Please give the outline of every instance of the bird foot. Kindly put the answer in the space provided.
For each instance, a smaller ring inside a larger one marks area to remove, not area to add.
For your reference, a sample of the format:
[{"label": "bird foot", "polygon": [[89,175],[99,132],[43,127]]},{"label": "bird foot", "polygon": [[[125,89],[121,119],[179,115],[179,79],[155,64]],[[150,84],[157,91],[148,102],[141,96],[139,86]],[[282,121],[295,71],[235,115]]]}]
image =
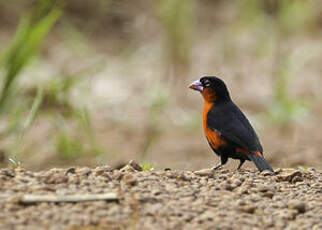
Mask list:
[{"label": "bird foot", "polygon": [[222,167],[222,164],[220,163],[211,168],[213,171],[214,171]]}]

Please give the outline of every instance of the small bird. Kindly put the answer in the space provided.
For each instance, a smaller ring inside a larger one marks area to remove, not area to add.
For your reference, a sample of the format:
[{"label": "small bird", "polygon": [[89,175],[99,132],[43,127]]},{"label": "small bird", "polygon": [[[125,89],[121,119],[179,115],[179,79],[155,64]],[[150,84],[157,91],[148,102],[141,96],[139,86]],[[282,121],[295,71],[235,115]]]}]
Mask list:
[{"label": "small bird", "polygon": [[209,144],[213,151],[219,156],[220,156],[221,162],[211,169],[215,170],[226,164],[229,158],[241,160],[237,169],[238,171],[247,159],[254,162],[259,171],[267,170],[274,172],[272,168],[264,158],[263,155],[263,149],[256,133],[246,117],[231,99],[229,92],[224,82],[220,79],[214,76],[205,76],[189,85],[189,88],[199,91],[202,95],[204,100],[203,114],[202,118],[203,124],[203,129]]}]

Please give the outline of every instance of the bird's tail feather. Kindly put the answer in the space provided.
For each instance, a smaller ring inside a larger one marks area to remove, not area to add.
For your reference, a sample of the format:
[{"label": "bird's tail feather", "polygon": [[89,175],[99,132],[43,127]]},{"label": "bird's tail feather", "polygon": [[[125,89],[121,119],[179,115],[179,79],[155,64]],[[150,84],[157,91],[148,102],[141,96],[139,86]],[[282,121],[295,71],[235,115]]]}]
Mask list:
[{"label": "bird's tail feather", "polygon": [[274,172],[272,168],[264,158],[264,157],[254,154],[249,154],[246,156],[248,156],[250,160],[252,160],[258,169],[259,171],[268,170],[272,172]]}]

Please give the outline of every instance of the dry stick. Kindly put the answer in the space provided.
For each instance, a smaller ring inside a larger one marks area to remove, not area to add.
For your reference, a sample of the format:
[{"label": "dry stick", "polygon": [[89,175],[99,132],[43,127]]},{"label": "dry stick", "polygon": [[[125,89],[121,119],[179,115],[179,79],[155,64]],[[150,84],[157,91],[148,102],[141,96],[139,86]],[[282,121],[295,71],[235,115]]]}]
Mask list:
[{"label": "dry stick", "polygon": [[106,193],[104,194],[89,194],[61,195],[34,195],[30,194],[24,195],[17,197],[10,197],[9,200],[15,200],[21,203],[28,204],[30,204],[42,202],[75,202],[96,201],[102,200],[109,201],[118,201],[118,198],[116,193]]}]

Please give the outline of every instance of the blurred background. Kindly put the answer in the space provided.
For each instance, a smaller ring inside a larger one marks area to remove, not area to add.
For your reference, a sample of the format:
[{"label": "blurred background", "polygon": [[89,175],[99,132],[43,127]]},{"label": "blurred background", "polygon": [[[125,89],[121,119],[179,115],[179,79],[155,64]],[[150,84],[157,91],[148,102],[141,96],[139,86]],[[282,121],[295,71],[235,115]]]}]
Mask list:
[{"label": "blurred background", "polygon": [[[93,166],[107,164],[117,168],[134,158],[146,167],[194,170],[213,166],[220,159],[212,153],[203,135],[201,124],[202,99],[199,94],[187,88],[188,84],[205,74],[220,76],[227,84],[233,99],[246,114],[257,131],[263,145],[266,158],[275,167],[321,167],[322,153],[322,89],[322,2],[311,0],[246,0],[236,1],[214,0],[72,0],[68,1],[0,0],[0,163],[2,167],[21,165],[26,168],[37,169],[75,165]],[[236,168],[238,163],[230,159],[227,168]],[[243,167],[254,167],[250,162]]]}]

